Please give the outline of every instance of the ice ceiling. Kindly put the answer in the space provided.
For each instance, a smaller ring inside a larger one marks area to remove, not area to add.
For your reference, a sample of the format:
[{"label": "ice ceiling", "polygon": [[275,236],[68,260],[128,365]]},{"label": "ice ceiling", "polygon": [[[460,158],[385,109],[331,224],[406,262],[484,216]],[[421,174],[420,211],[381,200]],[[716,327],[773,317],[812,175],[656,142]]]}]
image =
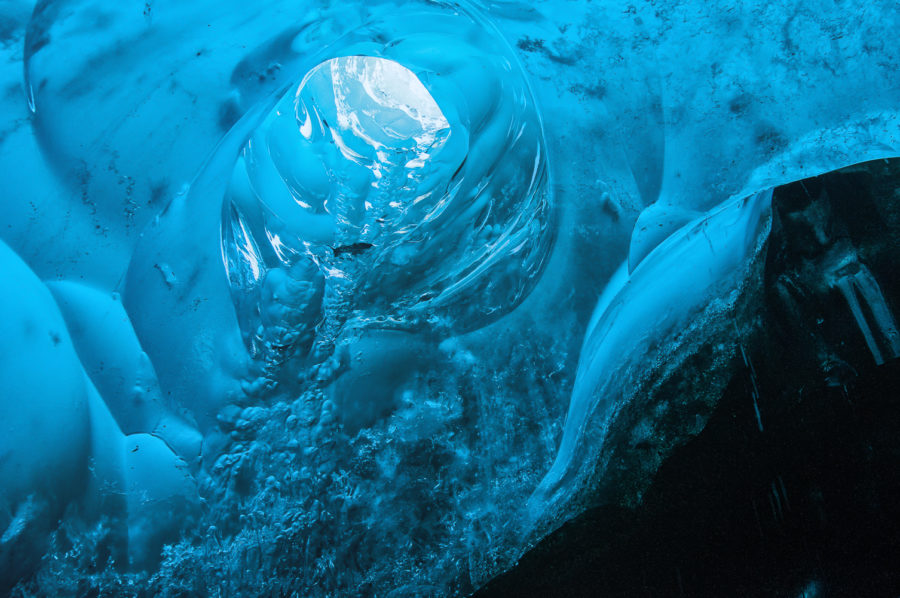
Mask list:
[{"label": "ice ceiling", "polygon": [[617,413],[646,369],[676,351],[693,322],[727,310],[767,238],[772,187],[854,163],[900,155],[898,9],[895,2],[559,2],[293,2],[9,0],[0,3],[4,87],[0,159],[6,195],[0,205],[0,306],[0,590],[30,579],[48,594],[141,586],[159,593],[205,592],[213,583],[233,593],[324,595],[465,595],[510,564],[533,541],[578,511],[577,495]]}]

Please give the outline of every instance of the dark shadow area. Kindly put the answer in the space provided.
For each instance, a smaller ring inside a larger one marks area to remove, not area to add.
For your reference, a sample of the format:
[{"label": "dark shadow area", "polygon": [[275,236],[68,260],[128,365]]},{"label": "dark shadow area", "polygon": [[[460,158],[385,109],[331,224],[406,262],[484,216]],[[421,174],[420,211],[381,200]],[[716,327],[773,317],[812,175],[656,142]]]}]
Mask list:
[{"label": "dark shadow area", "polygon": [[[897,357],[896,315],[900,306],[899,246],[900,161],[878,161],[781,187],[775,191],[775,213],[766,264],[764,302],[756,312],[757,332],[745,341],[746,367],[736,368],[704,431],[665,460],[636,509],[605,505],[585,512],[544,539],[511,569],[482,588],[475,596],[787,596],[900,596],[900,361]],[[680,371],[673,376],[696,376],[698,372]]]}]

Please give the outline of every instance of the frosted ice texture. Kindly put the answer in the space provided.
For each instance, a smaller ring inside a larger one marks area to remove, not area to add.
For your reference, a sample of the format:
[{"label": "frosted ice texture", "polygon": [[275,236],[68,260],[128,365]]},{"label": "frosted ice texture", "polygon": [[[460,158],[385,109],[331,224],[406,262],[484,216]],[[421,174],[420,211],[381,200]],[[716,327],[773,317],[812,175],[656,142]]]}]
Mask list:
[{"label": "frosted ice texture", "polygon": [[[60,552],[72,536],[78,549],[40,569],[45,589],[80,578],[111,537],[117,568],[87,578],[114,591],[135,580],[156,590],[222,585],[235,592],[294,590],[304,595],[464,594],[519,556],[534,521],[550,511],[559,524],[614,411],[630,374],[640,373],[649,346],[663,355],[674,331],[704,303],[727,300],[765,233],[766,188],[861,161],[899,154],[896,2],[678,3],[538,2],[287,2],[24,0],[2,3],[3,79],[3,111],[0,153],[6,200],[0,202],[3,278],[4,326],[33,322],[62,333],[23,337],[18,328],[0,341],[17,358],[0,363],[0,407],[10,434],[0,441],[2,482],[0,568],[3,585],[36,568],[47,541]],[[877,361],[897,354],[896,323],[864,269],[833,276]],[[202,496],[208,506],[197,520],[171,504],[171,495]],[[135,579],[117,573],[129,559],[139,565]],[[52,524],[68,505],[74,514],[54,533]],[[157,548],[181,532],[185,537],[160,556]]]}]

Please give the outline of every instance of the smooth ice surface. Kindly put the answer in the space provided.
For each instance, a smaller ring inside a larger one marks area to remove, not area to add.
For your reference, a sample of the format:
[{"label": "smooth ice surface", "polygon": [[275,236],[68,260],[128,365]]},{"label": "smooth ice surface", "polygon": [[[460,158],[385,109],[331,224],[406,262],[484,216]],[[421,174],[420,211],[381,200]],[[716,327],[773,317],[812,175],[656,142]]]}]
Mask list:
[{"label": "smooth ice surface", "polygon": [[9,579],[26,571],[41,554],[43,546],[37,538],[49,532],[52,520],[60,516],[67,502],[84,483],[90,443],[88,427],[88,398],[80,366],[60,313],[49,292],[20,259],[4,244],[0,242],[0,262],[5,282],[0,298],[0,307],[3,311],[2,330],[5,351],[0,367],[2,438],[0,445],[0,527],[4,529],[0,543],[0,582],[9,584]]},{"label": "smooth ice surface", "polygon": [[751,262],[762,248],[770,227],[771,191],[765,191],[748,198],[729,202],[701,218],[684,226],[660,244],[626,277],[624,264],[601,298],[587,330],[560,446],[555,461],[530,500],[530,510],[537,517],[578,489],[578,481],[593,464],[589,455],[598,453],[614,416],[649,369],[646,365],[659,359],[659,352],[666,348],[658,339],[676,337],[679,331],[688,329],[691,319],[697,317],[714,297],[726,304],[734,298]]},{"label": "smooth ice surface", "polygon": [[[0,242],[0,258],[6,283],[2,301],[4,357],[0,366],[0,392],[2,396],[3,441],[0,445],[0,502],[4,532],[0,538],[0,587],[8,588],[35,567],[48,547],[48,538],[71,504],[79,504],[78,515],[89,521],[104,519],[109,522],[105,549],[125,564],[152,565],[158,562],[161,543],[175,540],[196,496],[195,483],[185,471],[187,466],[160,437],[143,434],[124,435],[84,370],[69,332],[51,292],[6,245]],[[165,424],[156,420],[156,433]],[[190,441],[179,446],[190,451]],[[113,349],[120,339],[111,339]]]},{"label": "smooth ice surface", "polygon": [[[332,345],[345,328],[451,329],[458,332],[481,326],[516,306],[535,282],[552,239],[546,159],[540,120],[524,80],[506,59],[470,42],[439,56],[433,55],[448,32],[437,30],[432,37],[407,37],[403,26],[387,22],[395,29],[382,57],[349,55],[331,58],[314,67],[283,96],[251,136],[234,166],[224,215],[223,254],[244,335],[254,352],[282,353],[296,345],[299,323],[292,326],[294,333],[267,339],[273,327],[262,320],[271,303],[258,295],[273,277],[289,281],[301,293],[293,307],[303,303],[309,329],[320,319],[318,342]],[[323,287],[321,313],[315,313],[318,287]]]},{"label": "smooth ice surface", "polygon": [[[464,595],[514,561],[533,537],[535,520],[557,525],[574,513],[571,504],[632,379],[663,355],[701,307],[729,303],[767,230],[767,193],[773,186],[867,160],[900,155],[898,9],[894,0],[786,2],[523,2],[329,1],[13,0],[0,3],[0,165],[5,193],[0,209],[2,323],[0,407],[7,433],[0,440],[0,592],[34,570],[49,594],[84,576],[94,585],[138,583],[173,592],[204,580],[235,593],[295,591],[303,595]],[[874,279],[861,270],[833,276],[877,362],[898,354],[895,320]],[[86,557],[39,561],[41,553],[59,551],[72,539]],[[108,573],[86,574],[91,555],[104,553],[116,561]]]}]

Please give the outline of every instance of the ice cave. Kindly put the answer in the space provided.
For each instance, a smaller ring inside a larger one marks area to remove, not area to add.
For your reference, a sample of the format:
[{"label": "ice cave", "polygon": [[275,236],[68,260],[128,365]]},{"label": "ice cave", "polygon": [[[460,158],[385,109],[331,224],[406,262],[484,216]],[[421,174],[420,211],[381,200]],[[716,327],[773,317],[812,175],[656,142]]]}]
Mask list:
[{"label": "ice cave", "polygon": [[898,0],[343,0],[0,0],[0,170],[5,190],[0,213],[0,597],[725,597],[892,597],[900,595],[900,11]]}]

